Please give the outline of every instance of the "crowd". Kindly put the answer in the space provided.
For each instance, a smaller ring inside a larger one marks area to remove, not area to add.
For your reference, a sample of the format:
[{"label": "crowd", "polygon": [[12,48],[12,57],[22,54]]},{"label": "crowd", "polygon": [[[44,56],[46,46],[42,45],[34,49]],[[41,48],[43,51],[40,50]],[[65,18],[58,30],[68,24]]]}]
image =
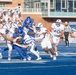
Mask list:
[{"label": "crowd", "polygon": [[5,10],[4,8],[1,12],[0,10],[0,24],[3,20],[4,21],[8,23],[11,22],[20,21],[21,19],[21,13],[19,9],[12,9],[12,8]]},{"label": "crowd", "polygon": [[[8,9],[7,11],[5,10],[4,9],[2,13],[0,13],[0,35],[6,40],[7,48],[3,49],[0,50],[0,58],[4,57],[2,55],[2,53],[7,50],[8,50],[8,60],[12,60],[11,59],[12,50],[14,49],[18,52],[20,56],[24,61],[29,60],[31,60],[32,59],[30,55],[28,53],[28,48],[30,48],[30,53],[34,54],[37,58],[36,60],[40,60],[43,58],[40,55],[40,53],[37,47],[39,46],[37,45],[41,46],[44,51],[49,54],[50,58],[53,58],[53,60],[57,60],[56,59],[58,55],[58,49],[57,49],[58,47],[57,46],[60,41],[60,39],[64,34],[65,36],[65,40],[66,46],[69,46],[69,42],[68,37],[71,32],[71,28],[69,27],[68,22],[65,22],[65,25],[63,25],[61,19],[57,19],[56,22],[51,25],[50,30],[46,29],[48,28],[43,27],[43,25],[44,24],[40,23],[35,24],[32,20],[30,16],[29,16],[23,21],[22,22],[21,15],[21,11],[20,13],[17,9],[13,10]],[[52,48],[52,44],[53,42],[54,46]]]}]

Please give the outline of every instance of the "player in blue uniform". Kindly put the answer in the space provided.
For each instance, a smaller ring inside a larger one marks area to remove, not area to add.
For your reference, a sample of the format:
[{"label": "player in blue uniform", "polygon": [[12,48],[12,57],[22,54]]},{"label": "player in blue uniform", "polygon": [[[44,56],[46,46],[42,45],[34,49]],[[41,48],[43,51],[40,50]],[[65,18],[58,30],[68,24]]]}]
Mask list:
[{"label": "player in blue uniform", "polygon": [[[35,27],[34,23],[35,24],[32,20],[30,16],[28,16],[25,20],[23,24],[23,30],[24,28],[26,32],[27,30],[27,34],[33,38],[35,38],[35,32],[34,31]],[[39,53],[36,45],[35,47],[35,51],[37,51]]]},{"label": "player in blue uniform", "polygon": [[[13,40],[18,37],[20,36],[23,37],[24,35],[23,31],[22,33],[21,31],[21,27],[17,28],[19,29],[16,29],[12,36],[8,38],[6,35],[2,34],[1,34],[5,39],[6,40],[11,41],[12,42],[12,46],[17,50],[21,57],[21,58],[25,60],[25,56],[26,54],[26,59],[28,59],[28,56],[25,48],[17,46],[18,45],[13,44]],[[19,23],[19,25],[20,25],[20,24]]]}]

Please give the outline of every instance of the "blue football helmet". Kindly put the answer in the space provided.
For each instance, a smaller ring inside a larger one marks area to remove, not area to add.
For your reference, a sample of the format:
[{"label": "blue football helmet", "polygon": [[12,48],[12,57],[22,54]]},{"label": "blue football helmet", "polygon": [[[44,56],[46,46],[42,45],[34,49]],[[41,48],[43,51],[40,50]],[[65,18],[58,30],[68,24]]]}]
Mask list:
[{"label": "blue football helmet", "polygon": [[22,28],[18,28],[17,31],[18,36],[24,37],[24,33]]},{"label": "blue football helmet", "polygon": [[31,20],[30,16],[28,16],[25,21],[26,24],[28,24],[32,21]]}]

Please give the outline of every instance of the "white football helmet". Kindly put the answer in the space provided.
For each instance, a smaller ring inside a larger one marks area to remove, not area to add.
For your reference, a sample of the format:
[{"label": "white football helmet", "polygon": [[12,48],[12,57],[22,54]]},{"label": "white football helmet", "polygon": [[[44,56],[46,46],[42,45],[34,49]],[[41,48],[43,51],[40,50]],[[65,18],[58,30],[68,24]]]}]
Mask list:
[{"label": "white football helmet", "polygon": [[62,23],[61,19],[57,19],[56,22],[57,23]]},{"label": "white football helmet", "polygon": [[43,24],[42,23],[38,23],[37,25],[36,23],[36,27],[41,27],[39,28],[43,27]]},{"label": "white football helmet", "polygon": [[37,31],[41,31],[41,29],[43,26],[43,24],[42,23],[38,23],[37,25],[36,23],[36,29]]},{"label": "white football helmet", "polygon": [[57,19],[56,22],[57,27],[59,27],[62,22],[61,19]]}]

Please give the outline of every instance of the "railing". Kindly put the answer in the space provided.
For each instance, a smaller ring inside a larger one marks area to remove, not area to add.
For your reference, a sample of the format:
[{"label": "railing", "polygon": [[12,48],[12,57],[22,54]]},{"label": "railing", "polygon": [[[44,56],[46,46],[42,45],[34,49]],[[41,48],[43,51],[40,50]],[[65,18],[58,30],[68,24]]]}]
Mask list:
[{"label": "railing", "polygon": [[49,0],[41,0],[41,2],[47,2]]},{"label": "railing", "polygon": [[25,8],[21,11],[26,12],[32,12],[34,13],[37,12],[35,13],[39,12],[37,13],[41,12],[41,8]]},{"label": "railing", "polygon": [[[42,16],[44,17],[75,17],[76,19],[76,12],[49,12],[51,13],[46,12],[48,13],[42,12]],[[49,15],[50,16],[48,16],[48,15]]]}]

